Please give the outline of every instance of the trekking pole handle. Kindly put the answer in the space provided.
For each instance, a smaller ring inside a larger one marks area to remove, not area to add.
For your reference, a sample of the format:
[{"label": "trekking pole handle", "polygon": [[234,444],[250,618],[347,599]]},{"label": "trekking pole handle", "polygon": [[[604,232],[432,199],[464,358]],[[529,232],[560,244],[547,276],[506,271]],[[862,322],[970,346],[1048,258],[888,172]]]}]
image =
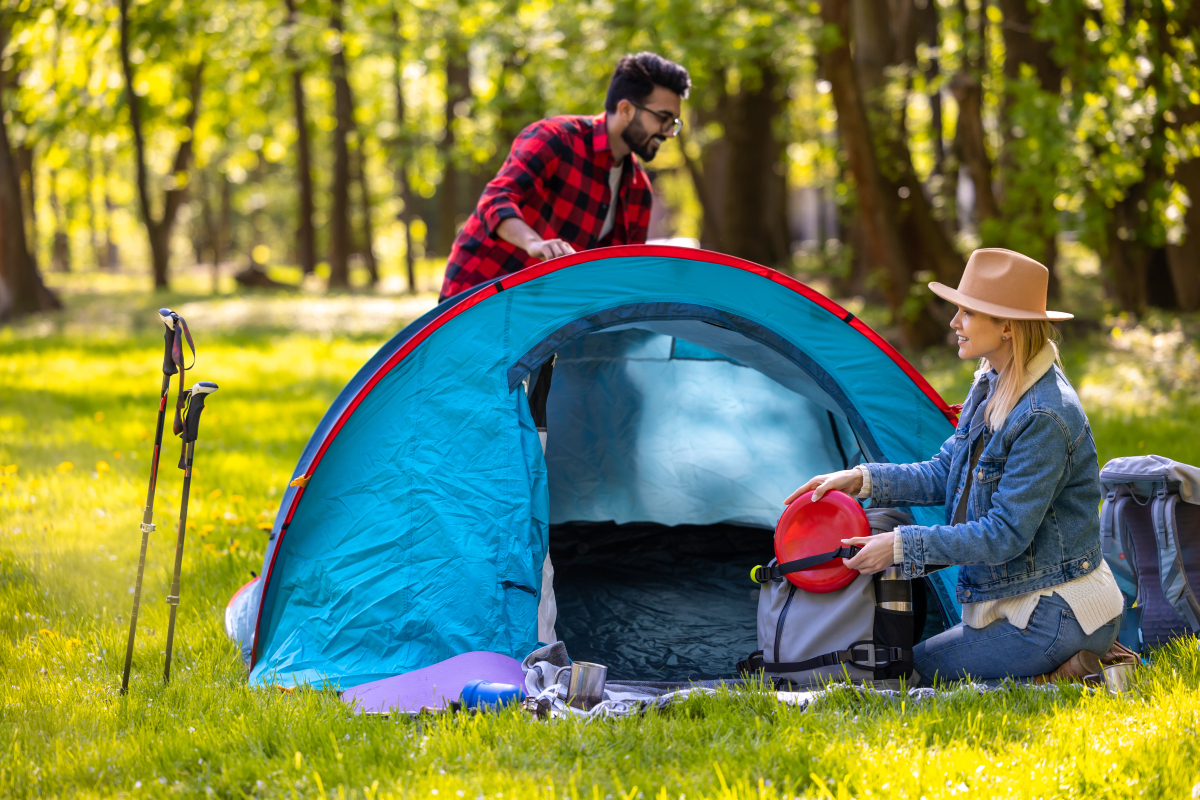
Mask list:
[{"label": "trekking pole handle", "polygon": [[175,329],[175,319],[177,315],[171,310],[167,308],[160,308],[158,314],[166,329],[164,335],[165,350],[162,370],[164,375],[174,375],[179,371],[174,361],[173,354],[173,345],[176,334]]},{"label": "trekking pole handle", "polygon": [[183,441],[188,444],[197,440],[198,434],[199,421],[207,396],[220,388],[212,381],[202,381],[196,383],[191,387],[187,406],[186,417],[184,422]]}]

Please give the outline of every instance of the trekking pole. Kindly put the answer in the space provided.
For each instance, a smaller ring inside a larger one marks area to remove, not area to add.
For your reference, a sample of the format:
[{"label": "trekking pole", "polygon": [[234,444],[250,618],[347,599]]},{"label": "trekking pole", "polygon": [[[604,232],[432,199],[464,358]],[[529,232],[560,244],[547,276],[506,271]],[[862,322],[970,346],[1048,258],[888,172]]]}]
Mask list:
[{"label": "trekking pole", "polygon": [[171,377],[179,372],[181,388],[183,381],[183,361],[181,335],[185,335],[194,355],[195,350],[184,320],[170,309],[162,308],[158,313],[165,327],[163,372],[147,498],[141,525],[142,539],[136,578],[127,647],[122,679],[121,694],[127,693],[135,640],[141,593],[149,536],[156,528],[152,521],[158,469],[167,400],[169,395]]},{"label": "trekking pole", "polygon": [[169,683],[175,623],[180,591],[180,576],[183,557],[189,493],[191,480],[195,441],[198,437],[199,420],[207,396],[219,388],[214,382],[203,381],[195,383],[188,393],[182,433],[183,441],[179,467],[184,470],[184,477],[171,594],[166,598],[170,608],[165,651],[164,683]]}]

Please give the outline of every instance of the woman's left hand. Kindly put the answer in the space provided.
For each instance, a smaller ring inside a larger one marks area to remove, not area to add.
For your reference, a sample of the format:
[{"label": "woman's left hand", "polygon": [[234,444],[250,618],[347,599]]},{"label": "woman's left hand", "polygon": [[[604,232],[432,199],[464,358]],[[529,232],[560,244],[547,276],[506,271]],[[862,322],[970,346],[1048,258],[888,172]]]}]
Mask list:
[{"label": "woman's left hand", "polygon": [[862,574],[873,575],[894,565],[894,541],[897,531],[892,531],[868,537],[855,537],[841,540],[842,544],[857,546],[862,548],[859,553],[852,558],[844,562],[847,567],[858,571]]}]

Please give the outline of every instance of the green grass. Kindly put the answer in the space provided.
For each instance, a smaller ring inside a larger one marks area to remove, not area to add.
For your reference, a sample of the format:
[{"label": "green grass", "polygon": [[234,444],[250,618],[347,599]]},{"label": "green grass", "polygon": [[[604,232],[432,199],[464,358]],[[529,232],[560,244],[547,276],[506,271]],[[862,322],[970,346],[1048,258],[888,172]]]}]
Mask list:
[{"label": "green grass", "polygon": [[[223,635],[222,608],[233,591],[260,567],[268,523],[306,438],[337,391],[388,335],[433,299],[299,296],[292,307],[268,295],[213,300],[198,293],[155,297],[103,282],[68,291],[69,314],[0,331],[0,465],[7,465],[0,489],[0,796],[259,797],[587,798],[596,800],[823,797],[1189,797],[1200,780],[1200,661],[1194,642],[1161,653],[1127,697],[1019,688],[983,695],[961,690],[921,703],[836,693],[804,712],[752,691],[691,700],[667,711],[619,721],[536,723],[512,713],[410,721],[358,718],[329,693],[250,690],[235,649]],[[205,413],[197,453],[172,683],[161,682],[168,590],[180,485],[177,440],[166,439],[130,695],[118,696],[160,372],[161,336],[151,310],[161,304],[187,308],[199,339],[200,360],[188,380],[212,379],[222,386]],[[1088,407],[1102,457],[1150,451],[1200,464],[1200,405],[1195,404],[1194,346],[1145,343],[1123,350],[1108,332],[1071,342],[1064,353],[1075,383],[1125,381],[1131,388]],[[915,359],[952,402],[962,398],[971,371],[942,353]],[[305,308],[290,321],[277,317],[289,308]]]}]

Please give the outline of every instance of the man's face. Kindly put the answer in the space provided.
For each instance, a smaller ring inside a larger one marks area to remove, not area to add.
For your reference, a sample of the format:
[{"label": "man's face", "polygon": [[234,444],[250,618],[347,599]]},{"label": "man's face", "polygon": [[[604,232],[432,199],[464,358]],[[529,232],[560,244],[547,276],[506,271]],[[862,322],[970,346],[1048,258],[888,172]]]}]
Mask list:
[{"label": "man's face", "polygon": [[619,110],[631,117],[621,134],[622,138],[631,151],[647,162],[653,160],[663,142],[669,137],[674,137],[673,122],[681,114],[681,98],[670,90],[656,85],[650,96],[640,103],[646,110],[640,109],[627,101],[622,101]]}]

